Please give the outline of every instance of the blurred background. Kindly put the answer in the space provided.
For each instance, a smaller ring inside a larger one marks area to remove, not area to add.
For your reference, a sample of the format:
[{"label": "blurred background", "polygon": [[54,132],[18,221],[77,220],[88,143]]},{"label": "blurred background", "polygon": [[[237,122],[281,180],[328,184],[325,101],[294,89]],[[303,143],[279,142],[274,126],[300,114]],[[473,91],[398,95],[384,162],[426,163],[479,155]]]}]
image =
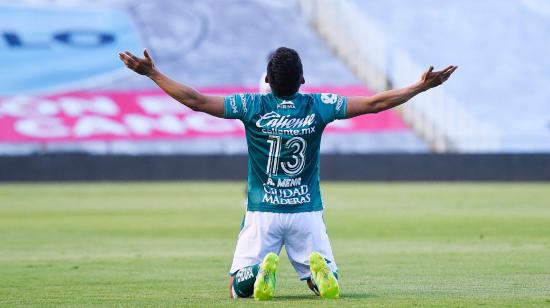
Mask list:
[{"label": "blurred background", "polygon": [[[219,119],[187,109],[169,98],[149,80],[126,69],[116,55],[125,49],[139,55],[147,47],[163,72],[206,93],[224,95],[241,92],[256,92],[266,85],[261,81],[269,53],[280,46],[288,46],[300,52],[304,65],[306,82],[302,92],[330,92],[346,95],[366,95],[414,83],[429,65],[440,68],[458,64],[459,70],[444,86],[419,96],[399,109],[332,123],[326,131],[321,148],[325,158],[329,179],[349,156],[354,163],[374,161],[381,157],[395,157],[384,166],[398,170],[397,163],[424,159],[424,166],[411,166],[421,171],[442,158],[441,152],[452,158],[455,175],[472,156],[478,165],[500,170],[532,169],[523,175],[507,173],[504,179],[522,178],[534,172],[549,173],[550,133],[550,2],[543,0],[486,1],[314,0],[188,0],[98,1],[76,0],[1,0],[0,5],[0,152],[2,167],[0,179],[15,180],[118,178],[124,173],[124,179],[181,178],[171,165],[183,156],[200,177],[216,179],[219,166],[238,165],[238,169],[246,169],[246,146],[243,127],[239,122]],[[125,167],[113,161],[117,156],[137,159]],[[500,165],[493,163],[498,155],[509,158]],[[236,176],[244,179],[244,170]]]},{"label": "blurred background", "polygon": [[[268,55],[279,46],[295,48],[303,59],[306,83],[302,92],[330,92],[345,95],[366,95],[415,83],[428,67],[460,66],[447,84],[420,95],[398,109],[329,124],[322,139],[321,172],[325,219],[341,274],[342,296],[337,306],[543,307],[550,304],[550,0],[14,0],[0,0],[0,307],[26,306],[117,307],[123,306],[234,307],[251,303],[227,299],[227,275],[246,204],[244,192],[247,169],[246,143],[242,123],[194,112],[168,97],[149,80],[126,69],[117,54],[125,49],[139,56],[146,47],[163,72],[206,93],[222,95],[261,91]],[[283,252],[274,306],[319,307],[320,303],[297,277]]]}]

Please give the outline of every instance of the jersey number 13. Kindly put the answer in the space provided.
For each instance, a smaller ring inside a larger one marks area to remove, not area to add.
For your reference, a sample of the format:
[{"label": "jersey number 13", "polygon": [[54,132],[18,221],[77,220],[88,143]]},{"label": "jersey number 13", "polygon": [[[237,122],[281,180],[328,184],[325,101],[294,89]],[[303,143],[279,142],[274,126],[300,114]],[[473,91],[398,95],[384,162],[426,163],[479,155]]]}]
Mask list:
[{"label": "jersey number 13", "polygon": [[292,150],[292,158],[290,161],[280,162],[280,155],[282,144],[282,138],[279,136],[270,135],[267,141],[270,146],[268,159],[267,163],[266,172],[269,175],[277,175],[279,166],[280,166],[286,175],[291,176],[295,176],[301,173],[305,166],[305,155],[307,144],[303,138],[299,137],[293,137],[284,143],[284,147]]}]

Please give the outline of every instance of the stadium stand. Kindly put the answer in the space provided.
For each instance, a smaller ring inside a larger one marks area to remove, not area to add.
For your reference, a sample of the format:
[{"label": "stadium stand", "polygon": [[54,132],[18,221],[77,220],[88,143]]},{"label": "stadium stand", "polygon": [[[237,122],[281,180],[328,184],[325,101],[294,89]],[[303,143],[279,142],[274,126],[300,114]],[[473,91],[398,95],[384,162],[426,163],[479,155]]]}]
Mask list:
[{"label": "stadium stand", "polygon": [[[301,13],[298,1],[227,0],[145,1],[28,0],[12,4],[0,4],[1,29],[0,61],[12,74],[0,76],[0,132],[0,154],[28,154],[36,152],[76,152],[140,154],[151,153],[244,153],[246,149],[242,128],[236,124],[220,124],[220,120],[199,116],[190,110],[167,107],[176,106],[147,79],[127,71],[116,57],[117,52],[126,49],[139,54],[142,47],[147,47],[160,68],[169,75],[209,93],[226,94],[243,91],[257,91],[258,80],[264,71],[268,54],[281,44],[297,49],[303,58],[306,81],[305,91],[335,92],[346,95],[371,94],[353,74],[316,34]],[[323,151],[332,153],[403,152],[425,152],[430,149],[405,123],[396,112],[390,111],[356,120],[342,121],[330,127],[323,142]],[[163,108],[151,110],[146,103],[151,101]],[[217,128],[209,130],[205,126]]]},{"label": "stadium stand", "polygon": [[[341,19],[363,18],[365,27],[358,27],[367,48],[371,50],[367,57],[398,87],[430,65],[438,67],[454,64],[459,66],[459,70],[442,91],[420,97],[418,103],[407,106],[421,113],[420,122],[434,122],[439,131],[447,131],[445,136],[455,142],[454,150],[460,152],[550,152],[550,106],[548,99],[550,80],[550,39],[550,2],[543,0],[502,1],[497,0],[477,1],[473,0],[455,1],[422,0],[416,1],[391,0],[385,1],[351,0],[352,8],[346,10]],[[330,8],[335,14],[344,7],[344,1],[328,1],[313,1]],[[442,110],[436,110],[439,102],[446,100],[446,104],[440,104]],[[431,95],[433,100],[422,102]],[[354,11],[360,12],[351,17]]]}]

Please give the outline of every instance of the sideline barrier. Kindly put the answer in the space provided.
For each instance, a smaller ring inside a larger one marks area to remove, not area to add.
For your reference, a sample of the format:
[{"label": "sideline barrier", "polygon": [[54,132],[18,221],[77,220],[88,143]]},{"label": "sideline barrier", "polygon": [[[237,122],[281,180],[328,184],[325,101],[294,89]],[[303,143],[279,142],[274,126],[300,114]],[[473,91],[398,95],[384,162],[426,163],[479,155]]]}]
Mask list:
[{"label": "sideline barrier", "polygon": [[[245,181],[247,169],[247,155],[145,155],[141,156],[117,155],[61,154],[26,156],[0,156],[0,182],[75,181],[133,181],[166,180],[234,180]],[[321,156],[321,178],[325,180],[348,181],[550,181],[550,154],[392,154],[346,155],[331,154]]]}]

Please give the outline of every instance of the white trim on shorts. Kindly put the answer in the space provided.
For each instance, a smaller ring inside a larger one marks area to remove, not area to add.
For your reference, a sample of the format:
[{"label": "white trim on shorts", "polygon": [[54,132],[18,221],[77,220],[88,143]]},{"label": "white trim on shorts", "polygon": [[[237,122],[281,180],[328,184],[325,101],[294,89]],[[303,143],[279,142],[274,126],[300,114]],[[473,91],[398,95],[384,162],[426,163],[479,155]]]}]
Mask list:
[{"label": "white trim on shorts", "polygon": [[323,217],[323,211],[291,213],[282,213],[247,211],[244,220],[238,239],[230,273],[233,274],[242,268],[260,263],[267,253],[273,252],[279,255],[284,244],[290,262],[301,280],[311,277],[309,266],[309,255],[315,251],[319,253],[326,259],[329,266],[333,272],[337,272],[337,266],[333,256],[329,239]]}]

